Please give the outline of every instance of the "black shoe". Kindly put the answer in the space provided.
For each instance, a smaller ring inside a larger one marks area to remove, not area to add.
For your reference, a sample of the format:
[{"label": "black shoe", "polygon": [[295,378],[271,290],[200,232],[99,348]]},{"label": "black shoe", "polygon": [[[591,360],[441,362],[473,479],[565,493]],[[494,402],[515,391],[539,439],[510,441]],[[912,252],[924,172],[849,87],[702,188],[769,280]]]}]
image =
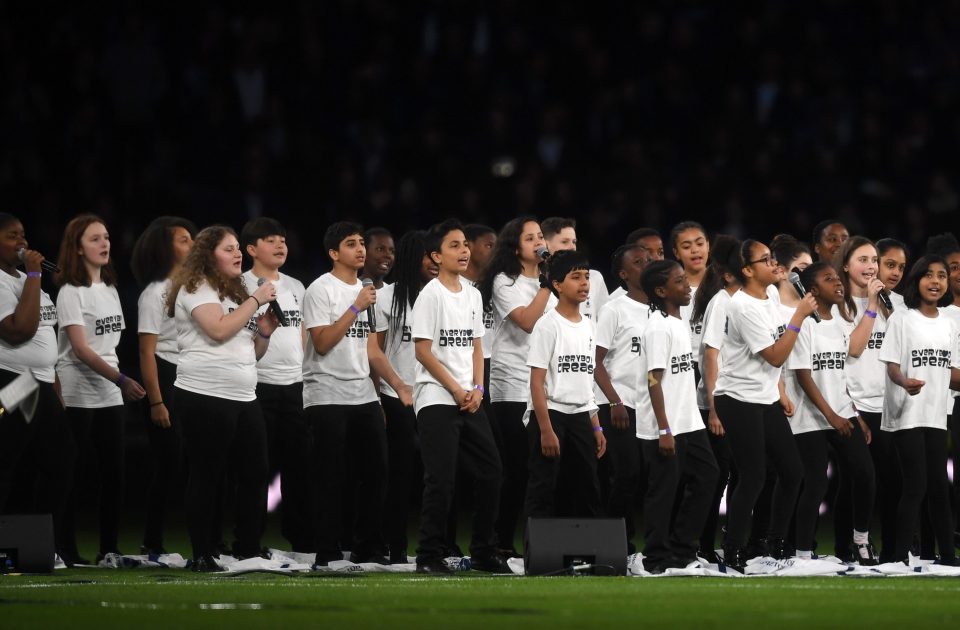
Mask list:
[{"label": "black shoe", "polygon": [[523,558],[523,555],[514,548],[512,546],[511,548],[501,549],[497,549],[497,554],[504,558],[508,559],[513,558]]},{"label": "black shoe", "polygon": [[350,562],[355,564],[370,563],[384,565],[390,565],[390,559],[380,553],[373,553],[365,554],[356,552],[352,552],[349,558]]},{"label": "black shoe", "polygon": [[470,560],[472,569],[479,571],[497,574],[511,574],[513,573],[504,557],[496,553],[488,553],[486,554],[480,554],[472,556]]},{"label": "black shoe", "polygon": [[764,557],[770,555],[769,552],[766,539],[759,539],[755,538],[749,540],[745,548],[742,549],[743,555],[747,558]]},{"label": "black shoe", "polygon": [[942,557],[937,560],[935,564],[943,566],[957,567],[960,566],[960,559],[954,556],[948,557]]},{"label": "black shoe", "polygon": [[744,548],[724,547],[724,560],[722,565],[743,573],[745,570],[747,559]]},{"label": "black shoe", "polygon": [[418,558],[416,565],[416,572],[421,574],[444,575],[451,575],[455,572],[441,559],[428,560],[420,561]]},{"label": "black shoe", "polygon": [[872,543],[869,542],[861,544],[852,543],[851,550],[852,561],[859,563],[860,566],[877,566],[879,562],[877,555]]},{"label": "black shoe", "polygon": [[140,547],[140,555],[153,556],[157,556],[169,554],[168,553],[163,546],[152,546],[144,545]]},{"label": "black shoe", "polygon": [[259,550],[240,550],[235,548],[228,554],[238,560],[244,560],[250,558],[270,559],[271,555],[267,548],[262,548]]},{"label": "black shoe", "polygon": [[391,552],[389,559],[390,564],[409,564],[409,559],[405,551],[401,551],[399,552]]},{"label": "black shoe", "polygon": [[211,555],[205,555],[194,560],[191,565],[191,571],[198,573],[222,572],[226,569],[222,568]]},{"label": "black shoe", "polygon": [[71,568],[77,565],[89,565],[91,564],[89,560],[79,555],[79,552],[75,551],[59,550],[56,552],[67,567]]},{"label": "black shoe", "polygon": [[765,540],[766,554],[767,555],[774,558],[780,560],[789,558],[793,556],[787,544],[783,538],[771,537]]},{"label": "black shoe", "polygon": [[215,546],[215,550],[212,557],[218,558],[222,555],[232,556],[232,550],[224,543],[220,543]]}]

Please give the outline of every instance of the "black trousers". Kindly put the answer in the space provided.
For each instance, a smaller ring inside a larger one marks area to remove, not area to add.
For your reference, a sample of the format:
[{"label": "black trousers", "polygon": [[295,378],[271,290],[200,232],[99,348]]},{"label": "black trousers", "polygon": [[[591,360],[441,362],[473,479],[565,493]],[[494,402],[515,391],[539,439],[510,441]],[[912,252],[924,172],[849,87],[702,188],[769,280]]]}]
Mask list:
[{"label": "black trousers", "polygon": [[502,467],[490,426],[482,407],[473,414],[461,413],[455,405],[430,405],[420,410],[417,416],[424,473],[424,485],[417,562],[422,563],[442,558],[447,547],[447,521],[455,490],[458,470],[473,481],[474,493],[474,515],[470,551],[473,556],[491,554],[496,548],[494,525],[497,513],[502,475]]},{"label": "black trousers", "polygon": [[636,413],[633,408],[625,407],[629,421],[627,429],[619,429],[612,426],[610,405],[601,405],[598,414],[600,423],[607,441],[606,454],[598,462],[598,477],[600,484],[600,490],[606,516],[613,518],[623,518],[625,522],[628,544],[632,553],[635,549],[633,539],[636,533],[635,512],[636,495],[641,481],[642,462],[643,458],[641,443],[636,436]]},{"label": "black trousers", "polygon": [[67,500],[58,548],[70,552],[76,552],[76,512],[84,493],[76,482],[83,477],[83,466],[88,463],[83,453],[93,453],[97,467],[98,512],[99,516],[99,554],[117,551],[118,544],[119,521],[124,490],[124,408],[122,405],[94,409],[66,407],[66,417],[79,453],[74,470],[73,479]]},{"label": "black trousers", "polygon": [[[853,432],[849,438],[844,438],[834,429],[808,432],[796,435],[795,439],[804,467],[803,486],[797,503],[796,522],[796,549],[801,550],[812,550],[819,516],[819,507],[827,491],[828,484],[827,471],[829,446],[833,446],[845,474],[849,477],[852,488],[852,510],[851,529],[846,538],[852,542],[852,529],[869,532],[876,488],[873,464],[865,437],[856,418],[852,418]],[[849,549],[844,549],[845,555],[849,554]]]},{"label": "black trousers", "polygon": [[[701,534],[715,491],[719,471],[705,429],[675,436],[676,456],[664,456],[659,453],[659,440],[641,440],[648,471],[648,484],[644,504],[645,542],[644,554],[645,562],[656,563],[674,557],[690,561],[695,561]],[[674,508],[680,485],[684,487],[673,518]]]},{"label": "black trousers", "polygon": [[882,413],[859,412],[871,432],[872,440],[869,447],[874,466],[876,487],[875,502],[875,509],[879,516],[881,531],[881,546],[879,557],[881,562],[892,562],[896,556],[897,526],[897,514],[901,495],[902,481],[899,461],[894,444],[894,434],[880,429]]},{"label": "black trousers", "polygon": [[236,516],[234,553],[248,557],[260,554],[260,542],[265,514],[268,482],[266,437],[262,412],[258,401],[241,402],[196,393],[175,388],[175,404],[182,423],[188,470],[185,501],[187,523],[194,559],[215,554],[214,526],[217,515],[216,496],[228,468],[233,468],[236,482]]},{"label": "black trousers", "polygon": [[515,543],[517,523],[523,510],[528,481],[529,439],[522,420],[527,406],[525,402],[493,402],[492,406],[494,414],[492,425],[494,437],[500,454],[503,470],[498,513],[495,528],[499,546],[508,550],[516,547]]},{"label": "black trousers", "polygon": [[768,459],[772,463],[778,477],[772,495],[770,522],[767,534],[771,538],[785,538],[803,477],[803,465],[787,420],[779,403],[763,404],[746,403],[725,395],[715,397],[715,407],[726,432],[735,465],[738,471],[738,481],[728,502],[728,523],[726,545],[733,547],[743,547],[748,539],[751,515],[766,481]]},{"label": "black trousers", "polygon": [[178,487],[182,487],[183,459],[181,420],[176,415],[173,386],[176,376],[176,365],[155,356],[162,400],[169,413],[171,426],[167,428],[159,427],[150,420],[150,403],[145,397],[142,404],[145,428],[148,439],[151,469],[149,481],[146,491],[145,522],[143,546],[153,549],[161,549],[164,545],[164,534],[168,507]]},{"label": "black trousers", "polygon": [[348,458],[353,461],[357,477],[356,524],[351,551],[363,556],[382,553],[384,545],[382,537],[382,520],[387,481],[388,461],[386,431],[383,411],[378,401],[355,405],[318,405],[305,408],[305,414],[313,439],[313,461],[317,502],[316,563],[323,564],[343,558],[340,543],[343,524],[342,512],[344,501],[343,495],[348,467]]},{"label": "black trousers", "polygon": [[556,516],[555,503],[558,494],[565,494],[566,490],[557,486],[561,466],[568,466],[577,481],[571,490],[580,492],[582,496],[574,504],[582,507],[585,513],[572,516],[597,517],[600,513],[599,483],[597,477],[597,458],[596,441],[589,414],[585,412],[568,414],[550,410],[549,414],[552,427],[557,436],[560,446],[560,456],[555,458],[547,458],[542,453],[540,427],[532,411],[527,427],[529,474],[525,503],[525,519]]},{"label": "black trousers", "polygon": [[902,475],[902,489],[897,514],[897,530],[895,560],[907,560],[917,525],[921,504],[926,496],[932,526],[941,558],[955,558],[953,539],[953,521],[950,504],[950,486],[946,471],[947,449],[947,431],[924,427],[893,432],[893,439]]},{"label": "black trousers", "polygon": [[[52,384],[40,382],[39,386],[38,403],[32,420],[28,423],[19,409],[0,418],[0,443],[4,453],[0,461],[0,514],[15,511],[33,513],[49,513],[53,516],[55,534],[60,540],[65,508],[76,459],[76,450],[72,433]],[[0,369],[0,387],[4,387],[19,375]],[[11,504],[14,493],[20,499],[15,506]],[[17,481],[27,487],[14,488]]]},{"label": "black trousers", "polygon": [[409,543],[407,534],[408,530],[411,490],[416,481],[418,439],[417,434],[417,419],[412,407],[406,407],[396,398],[385,395],[381,397],[386,420],[386,433],[389,466],[384,519],[384,534],[392,557],[406,556]]},{"label": "black trousers", "polygon": [[316,552],[315,537],[314,513],[316,506],[313,497],[310,462],[311,446],[311,436],[304,416],[302,382],[286,385],[258,383],[256,391],[264,419],[267,443],[269,479],[279,472],[281,480],[281,533],[295,552]]},{"label": "black trousers", "polygon": [[[700,537],[700,550],[702,554],[708,554],[716,549],[716,536],[719,525],[719,510],[721,502],[729,481],[732,464],[732,454],[726,436],[717,436],[710,432],[708,427],[707,437],[718,468],[717,480]],[[701,415],[706,427],[708,418],[708,410],[701,410]]]}]

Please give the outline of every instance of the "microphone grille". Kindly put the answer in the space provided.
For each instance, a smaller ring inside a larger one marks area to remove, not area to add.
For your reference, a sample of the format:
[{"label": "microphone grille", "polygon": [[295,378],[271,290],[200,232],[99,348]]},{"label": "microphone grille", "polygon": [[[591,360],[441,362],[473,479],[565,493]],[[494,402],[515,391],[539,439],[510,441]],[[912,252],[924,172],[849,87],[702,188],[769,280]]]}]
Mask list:
[{"label": "microphone grille", "polygon": [[364,287],[369,286],[373,284],[373,280],[369,278],[363,278],[361,282],[362,286]]},{"label": "microphone grille", "polygon": [[257,281],[257,286],[261,286],[266,282],[266,278],[260,277]]},{"label": "microphone grille", "polygon": [[795,272],[791,271],[788,275],[788,281],[791,283],[796,283],[800,281],[800,279],[799,275]]}]

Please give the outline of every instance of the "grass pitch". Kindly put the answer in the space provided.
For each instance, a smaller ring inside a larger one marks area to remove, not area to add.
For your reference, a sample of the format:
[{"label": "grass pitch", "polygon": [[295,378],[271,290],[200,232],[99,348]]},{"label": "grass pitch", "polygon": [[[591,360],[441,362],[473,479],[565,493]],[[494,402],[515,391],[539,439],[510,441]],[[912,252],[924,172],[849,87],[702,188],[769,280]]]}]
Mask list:
[{"label": "grass pitch", "polygon": [[403,627],[484,628],[589,628],[626,626],[721,628],[815,628],[842,627],[953,628],[960,624],[960,580],[939,578],[759,578],[752,579],[559,577],[553,578],[489,577],[479,573],[447,578],[390,574],[278,576],[258,573],[232,577],[193,574],[185,570],[74,570],[57,571],[53,576],[0,576],[0,628],[178,628],[182,627],[279,628],[295,627],[396,628]]}]

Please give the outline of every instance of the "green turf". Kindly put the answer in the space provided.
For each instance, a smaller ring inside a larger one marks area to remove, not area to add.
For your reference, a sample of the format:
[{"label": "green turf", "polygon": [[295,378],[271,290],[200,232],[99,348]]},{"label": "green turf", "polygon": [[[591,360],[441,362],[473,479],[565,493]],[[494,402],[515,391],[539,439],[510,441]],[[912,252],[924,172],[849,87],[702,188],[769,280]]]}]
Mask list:
[{"label": "green turf", "polygon": [[597,628],[625,624],[650,627],[749,628],[897,627],[911,629],[930,627],[951,628],[960,623],[960,580],[941,578],[798,578],[728,579],[706,578],[533,578],[472,575],[449,578],[422,577],[411,575],[302,576],[290,577],[254,573],[234,578],[196,575],[184,570],[67,570],[46,577],[0,576],[0,628],[95,628],[261,627],[434,627],[497,630],[510,627],[537,628]]}]

